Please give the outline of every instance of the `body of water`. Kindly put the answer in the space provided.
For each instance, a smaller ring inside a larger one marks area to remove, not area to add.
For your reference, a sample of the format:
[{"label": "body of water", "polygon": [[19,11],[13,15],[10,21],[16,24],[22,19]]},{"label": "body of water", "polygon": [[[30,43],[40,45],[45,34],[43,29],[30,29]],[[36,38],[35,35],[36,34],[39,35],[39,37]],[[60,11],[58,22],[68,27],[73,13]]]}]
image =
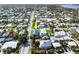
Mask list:
[{"label": "body of water", "polygon": [[79,8],[79,4],[64,4],[66,5],[61,5],[62,7],[69,8],[76,8],[74,9]]}]

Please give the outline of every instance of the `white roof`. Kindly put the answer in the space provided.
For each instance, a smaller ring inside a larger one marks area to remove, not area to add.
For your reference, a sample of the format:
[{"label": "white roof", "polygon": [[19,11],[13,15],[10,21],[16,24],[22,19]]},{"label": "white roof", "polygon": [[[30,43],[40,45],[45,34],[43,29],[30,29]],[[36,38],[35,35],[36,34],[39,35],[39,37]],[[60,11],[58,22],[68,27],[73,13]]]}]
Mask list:
[{"label": "white roof", "polygon": [[30,19],[25,19],[23,20],[28,21]]},{"label": "white roof", "polygon": [[3,32],[2,28],[1,30],[0,28],[0,32]]},{"label": "white roof", "polygon": [[1,49],[7,49],[9,47],[14,48],[18,47],[17,46],[18,41],[12,41],[8,42],[4,43],[4,44]]},{"label": "white roof", "polygon": [[22,21],[24,19],[17,19],[17,21]]},{"label": "white roof", "polygon": [[51,41],[49,40],[41,40],[40,43],[39,47],[42,48],[49,48],[53,45],[51,45]]},{"label": "white roof", "polygon": [[55,40],[59,40],[57,41],[62,40],[64,39],[61,37],[59,38],[55,38]]},{"label": "white roof", "polygon": [[69,40],[72,39],[68,36],[64,36],[64,40]]},{"label": "white roof", "polygon": [[0,22],[2,21],[4,20],[0,20]]},{"label": "white roof", "polygon": [[37,17],[37,15],[34,16]]},{"label": "white roof", "polygon": [[59,41],[64,39],[62,37],[58,38],[54,37],[50,37],[51,42],[54,42],[55,40]]},{"label": "white roof", "polygon": [[42,29],[40,29],[40,33],[46,33],[46,28]]},{"label": "white roof", "polygon": [[55,19],[57,18],[52,18],[53,21],[57,20]]},{"label": "white roof", "polygon": [[2,47],[2,44],[0,42],[0,47]]},{"label": "white roof", "polygon": [[63,31],[58,31],[60,32],[55,32],[55,36],[60,36],[65,35],[65,32]]},{"label": "white roof", "polygon": [[8,21],[13,21],[15,19],[8,19]]},{"label": "white roof", "polygon": [[64,30],[61,28],[54,28],[58,30]]},{"label": "white roof", "polygon": [[36,22],[40,22],[40,20],[36,20]]},{"label": "white roof", "polygon": [[4,41],[6,39],[4,38],[0,38],[0,42]]},{"label": "white roof", "polygon": [[58,25],[65,25],[65,23],[61,23]]},{"label": "white roof", "polygon": [[16,26],[18,27],[22,27],[22,25],[20,24],[18,25]]},{"label": "white roof", "polygon": [[76,27],[72,27],[69,29],[76,29]]},{"label": "white roof", "polygon": [[13,25],[11,24],[7,24],[8,25],[5,25],[9,27]]},{"label": "white roof", "polygon": [[65,17],[66,20],[70,20],[72,18],[68,17]]},{"label": "white roof", "polygon": [[72,41],[73,42],[68,42],[68,45],[71,46],[77,46],[77,44],[76,43]]},{"label": "white roof", "polygon": [[50,37],[51,42],[54,42],[55,41],[55,37]]},{"label": "white roof", "polygon": [[23,30],[18,33],[20,34],[24,34],[25,32],[25,30]]},{"label": "white roof", "polygon": [[41,22],[40,25],[43,25],[45,23]]},{"label": "white roof", "polygon": [[47,18],[48,23],[49,22],[53,20],[51,18]]},{"label": "white roof", "polygon": [[54,42],[56,43],[52,43],[55,48],[58,47],[60,47],[62,45],[58,42]]},{"label": "white roof", "polygon": [[75,30],[78,32],[79,34],[79,28]]}]

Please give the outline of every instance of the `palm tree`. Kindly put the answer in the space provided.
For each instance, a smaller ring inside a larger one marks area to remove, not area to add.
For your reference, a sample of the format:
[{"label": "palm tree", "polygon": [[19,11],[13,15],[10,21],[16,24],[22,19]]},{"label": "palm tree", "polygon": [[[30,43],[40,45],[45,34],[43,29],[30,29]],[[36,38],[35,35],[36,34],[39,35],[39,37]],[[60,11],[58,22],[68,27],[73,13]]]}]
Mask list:
[{"label": "palm tree", "polygon": [[67,47],[67,42],[63,40],[60,40],[60,44],[65,47],[66,45]]},{"label": "palm tree", "polygon": [[39,47],[40,43],[41,42],[37,41],[35,43],[36,47]]},{"label": "palm tree", "polygon": [[23,35],[23,42],[27,42],[27,38],[28,40],[27,36],[28,35]]}]

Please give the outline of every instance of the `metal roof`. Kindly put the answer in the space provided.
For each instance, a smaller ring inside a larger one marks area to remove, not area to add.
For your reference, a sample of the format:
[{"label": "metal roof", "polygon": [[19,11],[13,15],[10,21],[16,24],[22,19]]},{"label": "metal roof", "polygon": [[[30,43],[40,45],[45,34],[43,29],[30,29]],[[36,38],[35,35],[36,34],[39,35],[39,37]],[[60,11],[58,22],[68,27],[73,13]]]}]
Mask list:
[{"label": "metal roof", "polygon": [[9,47],[14,48],[18,47],[17,46],[18,41],[11,41],[9,42],[5,42],[1,49],[7,49]]},{"label": "metal roof", "polygon": [[40,42],[40,46],[38,47],[43,48],[51,48],[52,46],[51,41],[49,40],[41,40]]}]

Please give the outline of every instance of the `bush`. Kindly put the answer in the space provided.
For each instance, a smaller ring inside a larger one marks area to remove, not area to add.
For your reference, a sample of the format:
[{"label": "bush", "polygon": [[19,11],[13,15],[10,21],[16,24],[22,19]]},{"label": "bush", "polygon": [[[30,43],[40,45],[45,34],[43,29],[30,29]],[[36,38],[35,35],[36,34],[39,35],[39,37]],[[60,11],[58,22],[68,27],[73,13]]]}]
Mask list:
[{"label": "bush", "polygon": [[54,54],[54,49],[52,48],[48,50],[48,54]]},{"label": "bush", "polygon": [[10,48],[9,46],[6,50],[7,54],[10,54],[12,50],[11,46]]},{"label": "bush", "polygon": [[45,49],[41,49],[40,48],[32,50],[32,54],[46,54],[46,53]]},{"label": "bush", "polygon": [[64,49],[62,48],[56,48],[55,51],[60,54],[60,53],[64,53]]},{"label": "bush", "polygon": [[60,40],[60,44],[63,46],[67,46],[67,42],[63,40]]},{"label": "bush", "polygon": [[35,43],[36,47],[39,47],[40,43],[41,42],[37,41]]},{"label": "bush", "polygon": [[72,47],[73,48],[71,48],[73,52],[74,50],[74,52],[79,54],[79,47]]}]

